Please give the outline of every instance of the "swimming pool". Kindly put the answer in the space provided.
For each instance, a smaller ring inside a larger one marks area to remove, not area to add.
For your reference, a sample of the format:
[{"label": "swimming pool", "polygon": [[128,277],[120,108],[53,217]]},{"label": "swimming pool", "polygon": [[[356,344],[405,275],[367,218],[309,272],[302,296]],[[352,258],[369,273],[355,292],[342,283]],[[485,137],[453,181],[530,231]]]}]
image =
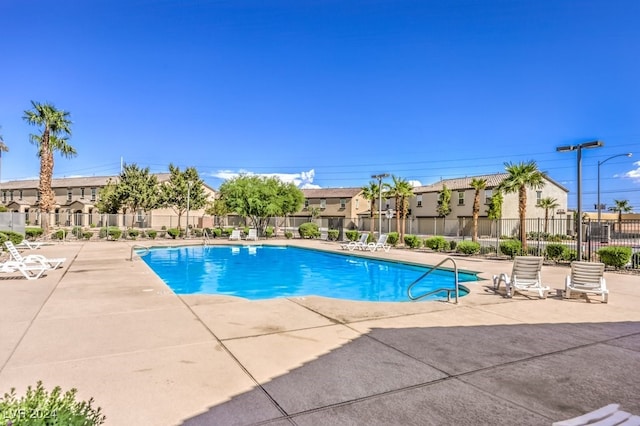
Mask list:
[{"label": "swimming pool", "polygon": [[[251,245],[247,246],[190,246],[150,249],[146,255],[144,251],[139,252],[146,264],[177,294],[211,294],[235,296],[255,300],[283,297],[296,297],[313,295],[361,301],[408,301],[407,287],[425,272],[427,268],[401,263],[385,261],[344,254],[292,247]],[[454,277],[451,271],[437,270],[424,279],[411,291],[416,294],[443,287],[454,288]],[[477,281],[476,274],[459,272],[459,282]],[[446,293],[430,296],[431,300],[447,297]],[[460,296],[467,294],[469,290],[460,285]]]}]

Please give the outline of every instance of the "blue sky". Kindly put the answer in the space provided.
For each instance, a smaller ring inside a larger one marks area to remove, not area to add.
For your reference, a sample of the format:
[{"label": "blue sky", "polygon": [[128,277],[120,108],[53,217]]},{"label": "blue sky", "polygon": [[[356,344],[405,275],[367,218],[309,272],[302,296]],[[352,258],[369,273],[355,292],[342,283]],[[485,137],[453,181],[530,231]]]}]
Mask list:
[{"label": "blue sky", "polygon": [[386,172],[426,184],[445,178],[504,172],[504,163],[533,160],[553,179],[570,188],[569,207],[576,208],[576,153],[557,153],[555,147],[601,139],[605,147],[583,151],[583,210],[592,210],[596,199],[598,161],[630,151],[635,156],[610,159],[601,166],[601,200],[609,206],[616,199],[625,199],[640,212],[640,3],[636,0],[451,0],[443,1],[421,0],[255,0],[1,0],[0,5],[0,132],[11,151],[2,156],[2,181],[37,177],[39,163],[28,135],[37,131],[21,119],[31,100],[50,103],[70,112],[74,130],[70,142],[79,152],[73,160],[56,157],[55,177],[119,174],[121,159],[158,172],[167,171],[170,161],[181,167],[195,166],[208,184],[218,188],[223,177],[242,172],[278,174],[310,187],[366,186],[372,174]]}]

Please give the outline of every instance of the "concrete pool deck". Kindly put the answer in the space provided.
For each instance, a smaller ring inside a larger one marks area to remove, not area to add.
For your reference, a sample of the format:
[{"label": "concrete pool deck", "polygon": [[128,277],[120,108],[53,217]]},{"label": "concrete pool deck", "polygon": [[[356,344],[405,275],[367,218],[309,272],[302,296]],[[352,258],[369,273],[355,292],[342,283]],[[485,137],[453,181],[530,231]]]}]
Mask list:
[{"label": "concrete pool deck", "polygon": [[[41,379],[46,387],[77,388],[79,399],[93,398],[107,416],[106,425],[345,425],[445,425],[541,425],[576,416],[614,402],[630,412],[640,415],[640,276],[606,272],[611,301],[603,305],[598,298],[564,300],[553,296],[543,300],[518,295],[509,300],[489,290],[492,274],[511,271],[511,261],[456,257],[459,268],[477,271],[485,281],[467,285],[472,292],[457,305],[444,302],[398,303],[356,302],[315,297],[253,301],[221,296],[177,296],[138,258],[130,259],[133,242],[75,242],[46,246],[34,253],[67,258],[64,267],[32,282],[15,275],[0,274],[0,395],[15,386],[19,394]],[[437,264],[444,255],[406,250],[394,250],[373,256],[427,264]],[[543,281],[554,289],[563,288],[568,266],[544,266]],[[280,243],[340,251],[338,244],[316,241],[284,240]]]}]

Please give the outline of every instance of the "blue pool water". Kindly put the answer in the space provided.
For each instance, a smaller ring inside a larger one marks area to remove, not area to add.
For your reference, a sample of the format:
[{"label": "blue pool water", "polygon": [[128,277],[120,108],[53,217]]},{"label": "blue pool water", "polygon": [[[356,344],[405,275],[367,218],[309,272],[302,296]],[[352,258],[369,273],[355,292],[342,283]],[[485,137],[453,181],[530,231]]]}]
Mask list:
[{"label": "blue pool water", "polygon": [[[252,300],[313,295],[361,301],[407,301],[407,287],[425,272],[427,268],[348,255],[290,247],[252,246],[187,246],[167,248],[153,248],[145,255],[144,251],[139,252],[145,262],[176,294],[211,294],[236,296]],[[453,272],[437,270],[424,279],[411,291],[414,295],[440,288],[454,288]],[[459,272],[459,282],[476,281],[476,274]],[[446,297],[446,292],[430,297],[436,299]],[[468,290],[460,286],[460,296],[467,294]]]}]

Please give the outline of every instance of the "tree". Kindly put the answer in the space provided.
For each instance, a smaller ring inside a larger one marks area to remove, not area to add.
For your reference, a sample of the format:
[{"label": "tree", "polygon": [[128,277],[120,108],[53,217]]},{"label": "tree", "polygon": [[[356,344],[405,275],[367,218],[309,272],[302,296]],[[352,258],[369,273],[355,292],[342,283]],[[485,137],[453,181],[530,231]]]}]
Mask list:
[{"label": "tree", "polygon": [[438,193],[438,197],[437,206],[436,210],[439,216],[443,218],[443,230],[444,228],[445,221],[446,216],[450,214],[452,210],[451,207],[451,197],[452,193],[450,189],[443,183],[443,189]]},{"label": "tree", "polygon": [[376,201],[380,196],[380,186],[374,181],[370,181],[368,186],[362,187],[362,197],[370,201],[370,211],[371,231],[371,235],[375,235],[375,223],[376,205]]},{"label": "tree", "polygon": [[528,162],[522,162],[517,164],[511,163],[505,163],[505,169],[509,175],[498,185],[499,189],[505,193],[518,193],[518,197],[519,201],[518,205],[520,228],[519,226],[520,239],[523,252],[527,251],[526,218],[527,194],[527,189],[532,189],[536,190],[544,187],[546,175],[538,169],[536,162],[532,160]]},{"label": "tree", "polygon": [[172,208],[178,216],[178,228],[181,228],[181,216],[186,212],[187,208],[195,210],[203,208],[208,203],[208,197],[204,189],[204,183],[199,177],[197,170],[193,167],[187,167],[184,171],[170,163],[169,167],[170,175],[169,180],[161,185],[160,204]]},{"label": "tree", "polygon": [[25,111],[23,118],[28,124],[36,126],[43,132],[39,135],[30,134],[30,141],[37,146],[40,160],[39,187],[40,197],[39,208],[42,215],[41,221],[44,234],[49,232],[49,215],[55,203],[55,195],[52,189],[52,183],[54,164],[53,152],[57,152],[66,157],[76,156],[76,150],[67,142],[71,132],[70,112],[56,109],[52,104],[47,103],[43,104],[31,100],[33,109]]},{"label": "tree", "polygon": [[557,203],[557,199],[549,197],[545,197],[538,200],[537,207],[545,209],[544,226],[544,230],[545,234],[548,233],[548,229],[549,211],[559,207],[559,204]]},{"label": "tree", "polygon": [[95,205],[98,210],[98,212],[108,214],[116,214],[121,210],[122,204],[117,191],[117,184],[110,179],[108,179],[106,185],[99,190],[99,198]]},{"label": "tree", "polygon": [[215,217],[215,222],[219,227],[222,223],[221,218],[225,216],[229,213],[229,209],[223,199],[217,198],[210,202],[210,203],[206,209],[205,208],[205,213],[211,215]]},{"label": "tree", "polygon": [[219,187],[219,195],[231,212],[250,219],[252,226],[256,228],[263,234],[270,218],[294,213],[300,210],[304,202],[304,194],[292,183],[285,183],[274,177],[242,175],[226,181]]},{"label": "tree", "polygon": [[406,217],[408,212],[409,199],[414,196],[413,188],[409,182],[405,179],[394,176],[392,176],[393,183],[388,186],[385,198],[394,198],[396,210],[396,228],[399,233],[399,241],[404,241],[404,233]]},{"label": "tree", "polygon": [[314,221],[319,217],[321,213],[321,211],[320,207],[318,207],[310,206],[308,209],[310,216],[313,222]]},{"label": "tree", "polygon": [[621,230],[622,216],[623,213],[628,213],[633,211],[633,207],[629,205],[629,200],[614,200],[614,206],[609,208],[608,210],[614,212],[618,212],[618,223],[619,231]]},{"label": "tree", "polygon": [[474,194],[473,211],[472,209],[473,221],[473,230],[472,241],[477,243],[478,235],[478,219],[480,208],[480,190],[485,189],[487,184],[487,179],[483,179],[473,178],[470,184],[473,189],[475,190]]},{"label": "tree", "polygon": [[[492,196],[489,201],[489,205],[487,213],[488,218],[492,221],[492,227],[502,216],[503,195],[500,190],[496,189],[496,190]],[[493,228],[492,230],[492,236],[493,234]]]},{"label": "tree", "polygon": [[131,224],[133,225],[136,212],[141,209],[145,212],[157,208],[160,204],[160,195],[157,177],[151,174],[148,167],[143,169],[139,168],[135,163],[131,164],[125,164],[119,178],[115,196],[125,213],[129,210],[132,216]]}]

